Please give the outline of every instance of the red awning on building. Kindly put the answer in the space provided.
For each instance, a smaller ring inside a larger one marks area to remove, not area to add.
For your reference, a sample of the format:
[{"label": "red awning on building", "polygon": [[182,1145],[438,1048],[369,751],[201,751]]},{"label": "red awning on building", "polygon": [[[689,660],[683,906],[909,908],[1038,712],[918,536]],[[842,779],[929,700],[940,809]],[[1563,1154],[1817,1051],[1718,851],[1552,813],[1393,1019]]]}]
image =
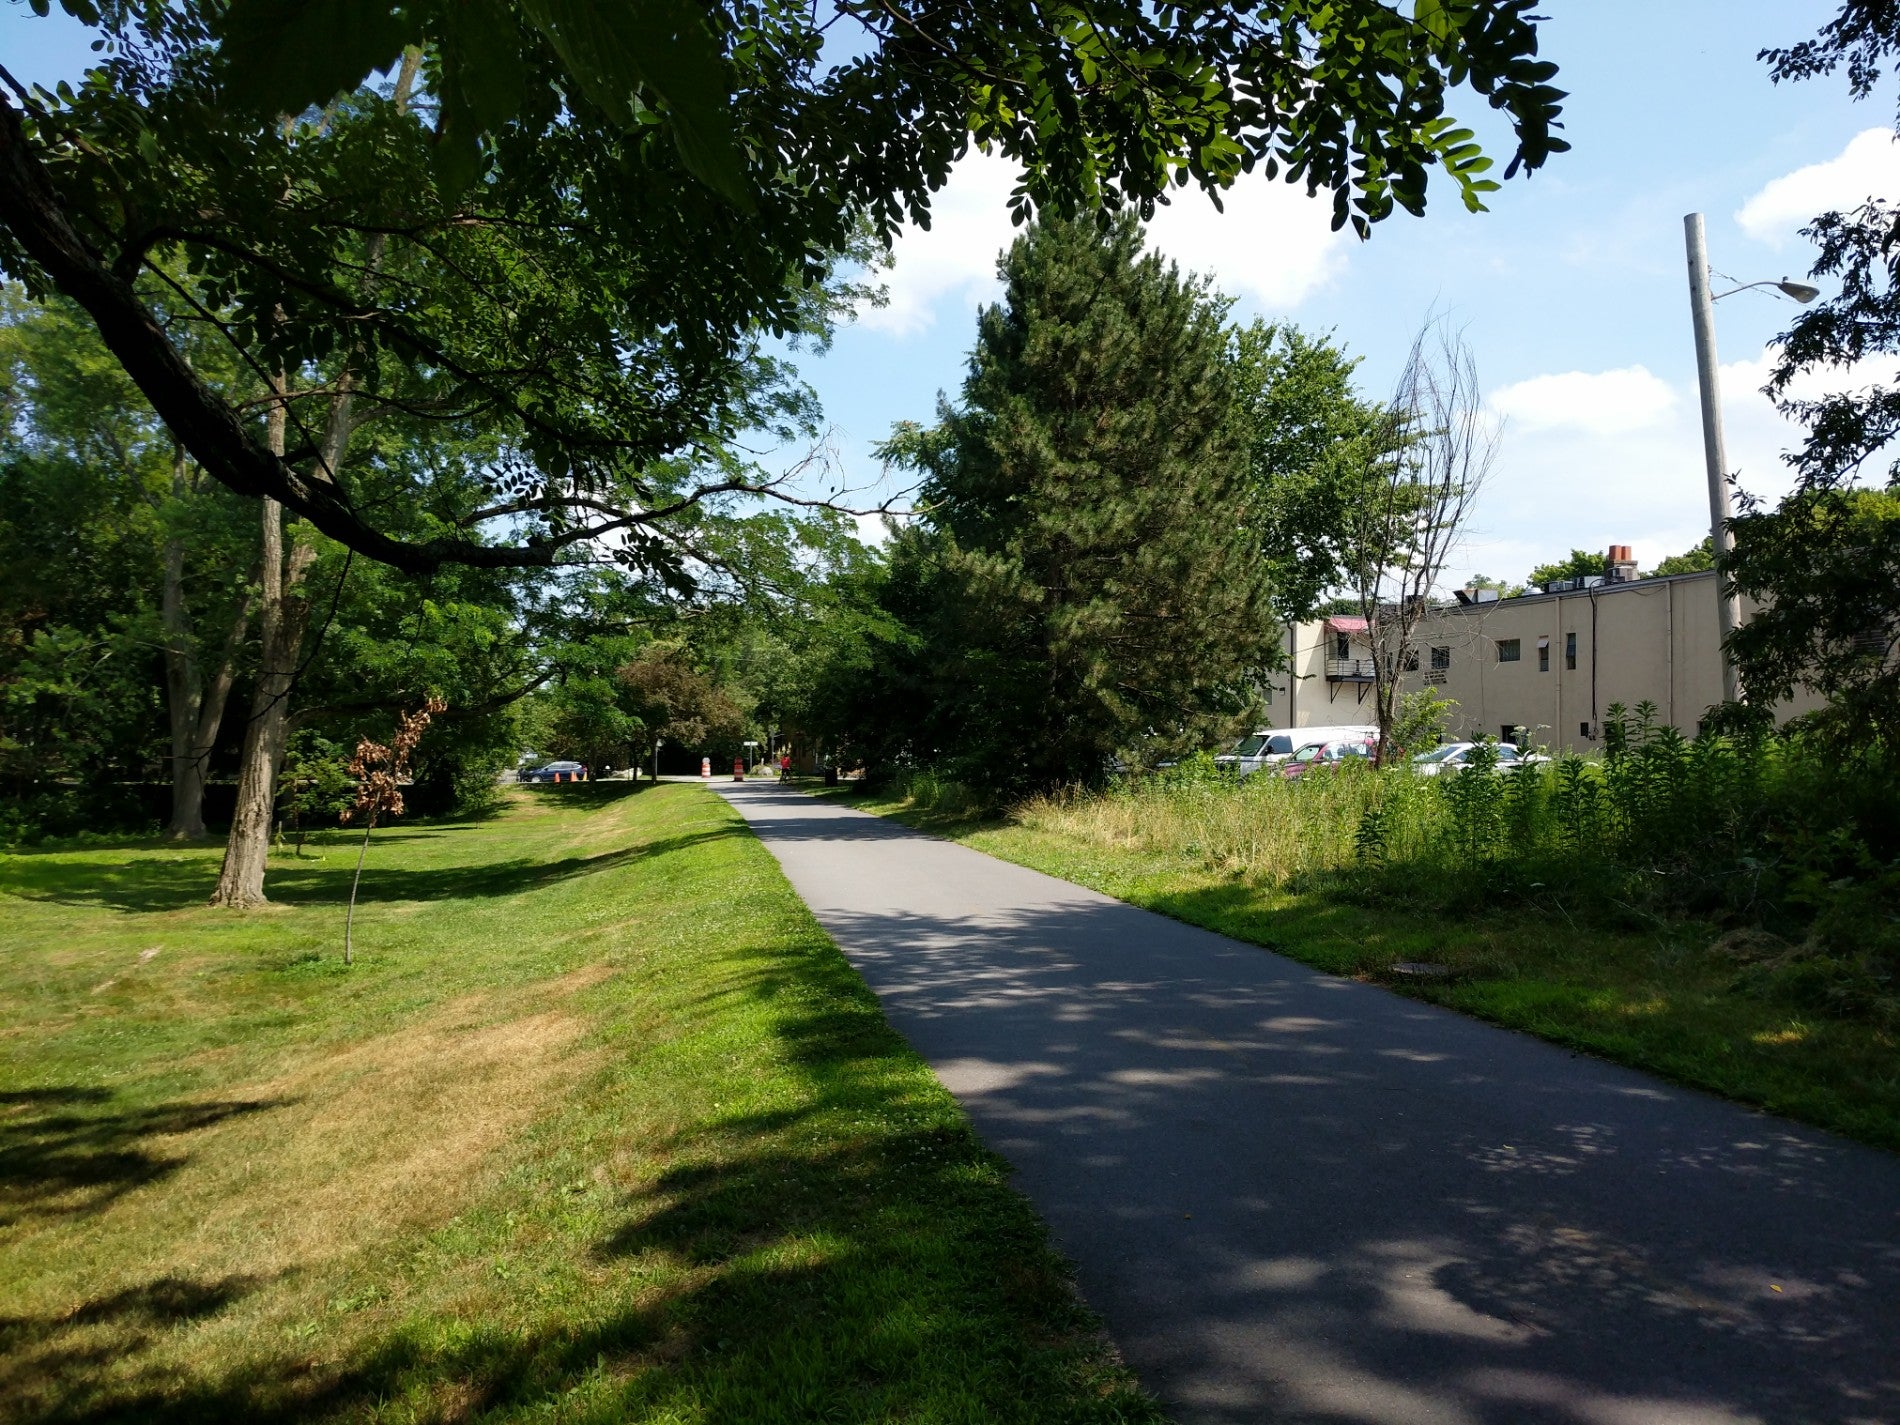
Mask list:
[{"label": "red awning on building", "polygon": [[1337,615],[1326,618],[1326,627],[1334,632],[1347,633],[1361,633],[1367,631],[1368,624],[1365,617]]}]

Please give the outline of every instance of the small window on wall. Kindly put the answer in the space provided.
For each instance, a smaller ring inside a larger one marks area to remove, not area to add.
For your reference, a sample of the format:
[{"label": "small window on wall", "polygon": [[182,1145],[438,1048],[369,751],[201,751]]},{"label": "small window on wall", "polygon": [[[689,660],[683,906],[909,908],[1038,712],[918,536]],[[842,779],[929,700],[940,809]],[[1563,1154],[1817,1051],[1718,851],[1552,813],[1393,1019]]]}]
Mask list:
[{"label": "small window on wall", "polygon": [[1411,672],[1419,671],[1420,663],[1420,657],[1417,649],[1411,649],[1407,651],[1402,671]]},{"label": "small window on wall", "polygon": [[1451,660],[1451,646],[1432,646],[1430,657],[1430,666],[1433,671],[1445,671],[1449,669]]},{"label": "small window on wall", "polygon": [[1497,641],[1497,658],[1500,663],[1521,661],[1521,641],[1517,639],[1508,639]]},{"label": "small window on wall", "polygon": [[1548,638],[1539,638],[1537,647],[1538,657],[1538,672],[1543,673],[1550,672],[1550,654]]},{"label": "small window on wall", "polygon": [[1574,671],[1577,667],[1577,635],[1574,630],[1566,634],[1565,653],[1565,665],[1567,670]]},{"label": "small window on wall", "polygon": [[1334,656],[1339,659],[1345,659],[1350,657],[1350,644],[1349,635],[1336,633],[1334,642],[1335,650]]}]

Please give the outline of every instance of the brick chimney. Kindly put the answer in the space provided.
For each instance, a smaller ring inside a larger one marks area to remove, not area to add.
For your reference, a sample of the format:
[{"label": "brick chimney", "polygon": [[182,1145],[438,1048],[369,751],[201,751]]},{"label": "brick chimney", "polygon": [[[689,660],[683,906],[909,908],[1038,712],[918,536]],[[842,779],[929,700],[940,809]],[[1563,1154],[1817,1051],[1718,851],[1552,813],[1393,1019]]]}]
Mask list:
[{"label": "brick chimney", "polygon": [[1635,581],[1638,576],[1638,568],[1628,545],[1615,544],[1608,547],[1607,555],[1608,583],[1622,583]]}]

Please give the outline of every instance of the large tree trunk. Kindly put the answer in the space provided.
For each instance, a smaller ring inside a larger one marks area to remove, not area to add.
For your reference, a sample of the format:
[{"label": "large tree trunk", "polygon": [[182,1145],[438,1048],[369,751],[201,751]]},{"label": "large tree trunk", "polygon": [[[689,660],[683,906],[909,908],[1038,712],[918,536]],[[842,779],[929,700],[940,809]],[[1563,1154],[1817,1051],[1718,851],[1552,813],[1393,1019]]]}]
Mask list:
[{"label": "large tree trunk", "polygon": [[[282,505],[267,497],[262,504],[262,538],[259,601],[261,628],[259,672],[244,737],[235,810],[219,879],[210,901],[211,905],[246,909],[266,903],[264,888],[276,784],[288,727],[290,699],[308,616],[308,605],[301,592],[303,580],[316,551],[307,541],[295,541],[285,557]],[[267,424],[267,439],[274,453],[284,449],[286,418],[282,384],[277,385],[278,402],[272,407]]]},{"label": "large tree trunk", "polygon": [[310,608],[300,589],[315,551],[307,542],[294,542],[286,558],[283,546],[282,508],[275,500],[263,500],[263,575],[260,593],[261,653],[259,672],[244,739],[234,815],[219,879],[210,904],[242,908],[265,904],[264,879],[273,819],[275,790],[289,723],[290,700]]}]

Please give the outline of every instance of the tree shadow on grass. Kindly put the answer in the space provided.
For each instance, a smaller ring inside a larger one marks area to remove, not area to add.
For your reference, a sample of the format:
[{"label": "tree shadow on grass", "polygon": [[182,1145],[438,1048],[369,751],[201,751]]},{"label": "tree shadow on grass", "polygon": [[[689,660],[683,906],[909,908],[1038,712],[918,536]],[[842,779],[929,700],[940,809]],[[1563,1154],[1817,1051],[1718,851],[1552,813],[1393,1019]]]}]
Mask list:
[{"label": "tree shadow on grass", "polygon": [[[358,892],[358,904],[517,896],[579,877],[611,871],[715,841],[749,834],[742,825],[728,824],[674,837],[666,837],[589,856],[568,856],[552,862],[526,859],[421,868],[384,864],[377,853],[399,841],[442,833],[376,834]],[[44,861],[16,870],[10,893],[22,899],[140,913],[176,911],[206,904],[218,870],[210,859],[140,860],[114,865]],[[334,856],[322,861],[273,860],[266,877],[266,893],[273,902],[291,905],[344,904],[355,869],[354,856]]]},{"label": "tree shadow on grass", "polygon": [[521,785],[521,790],[533,798],[563,806],[584,809],[606,806],[649,790],[655,785],[649,782],[591,781],[579,783],[534,783]]},{"label": "tree shadow on grass", "polygon": [[[493,1320],[413,1316],[326,1360],[320,1342],[292,1348],[273,1334],[254,1339],[251,1359],[233,1371],[162,1365],[127,1315],[128,1353],[114,1362],[48,1355],[48,1372],[16,1374],[14,1418],[37,1425],[178,1425],[231,1418],[273,1425],[364,1417],[395,1402],[416,1418],[515,1418],[552,1407],[569,1419],[691,1418],[731,1425],[818,1420],[959,1419],[1020,1422],[1151,1422],[1154,1411],[1110,1366],[1033,1213],[1007,1185],[1005,1170],[942,1097],[919,1093],[920,1075],[870,997],[820,937],[761,950],[728,983],[733,994],[774,1007],[776,1036],[810,1089],[787,1108],[732,1116],[666,1143],[630,1142],[636,1156],[678,1154],[654,1182],[603,1202],[608,1226],[594,1239],[569,1237],[598,1293],[569,1313],[524,1302]],[[75,1333],[73,1350],[99,1341]]]},{"label": "tree shadow on grass", "polygon": [[261,1278],[241,1275],[202,1281],[171,1275],[101,1294],[62,1314],[0,1314],[0,1410],[0,1419],[84,1417],[92,1385],[112,1362],[142,1352],[163,1333],[208,1320],[263,1283]]},{"label": "tree shadow on grass", "polygon": [[115,1107],[109,1091],[74,1086],[0,1092],[0,1231],[29,1219],[96,1213],[131,1190],[167,1177],[185,1164],[186,1155],[158,1151],[152,1140],[192,1133],[232,1118],[282,1106],[282,1100],[193,1101],[134,1107]]},{"label": "tree shadow on grass", "polygon": [[[358,903],[428,901],[450,899],[510,897],[542,889],[578,877],[614,871],[718,841],[748,834],[743,825],[728,824],[676,836],[664,837],[588,856],[568,856],[555,861],[514,860],[482,864],[418,869],[376,864],[374,858],[365,869],[357,895]],[[340,904],[347,899],[354,863],[305,868],[276,868],[267,886],[271,899],[288,904]]]}]

